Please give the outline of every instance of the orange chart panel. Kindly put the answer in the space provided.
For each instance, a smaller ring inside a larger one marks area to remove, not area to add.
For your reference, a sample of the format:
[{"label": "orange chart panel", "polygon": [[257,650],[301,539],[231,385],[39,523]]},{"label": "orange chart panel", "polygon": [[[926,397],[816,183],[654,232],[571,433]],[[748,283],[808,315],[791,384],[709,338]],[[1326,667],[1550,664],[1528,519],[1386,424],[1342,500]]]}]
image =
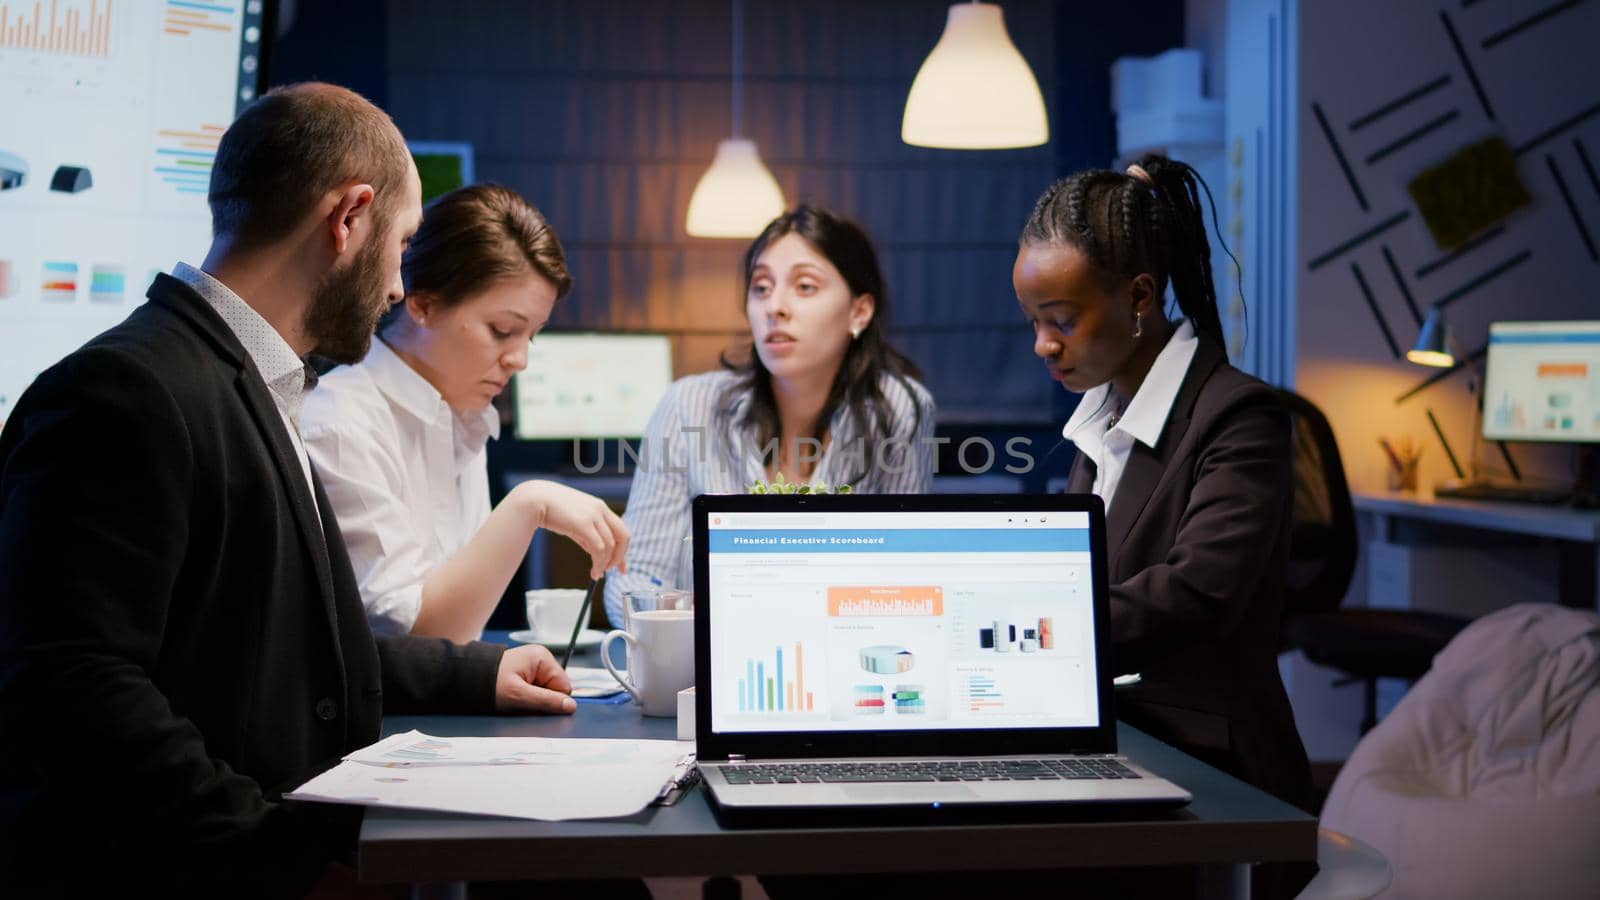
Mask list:
[{"label": "orange chart panel", "polygon": [[937,586],[835,586],[828,588],[828,610],[830,616],[839,617],[868,616],[939,616],[943,614],[942,588]]},{"label": "orange chart panel", "polygon": [[111,20],[113,0],[36,0],[32,2],[8,0],[0,3],[0,50],[8,49],[25,50],[93,59],[108,59],[111,54]]}]

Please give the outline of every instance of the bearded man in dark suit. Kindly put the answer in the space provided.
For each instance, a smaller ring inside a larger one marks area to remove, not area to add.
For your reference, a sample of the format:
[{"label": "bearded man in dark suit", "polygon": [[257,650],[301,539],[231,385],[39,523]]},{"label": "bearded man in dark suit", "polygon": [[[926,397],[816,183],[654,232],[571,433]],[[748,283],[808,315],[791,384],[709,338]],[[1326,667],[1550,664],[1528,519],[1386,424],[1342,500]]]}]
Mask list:
[{"label": "bearded man in dark suit", "polygon": [[346,808],[285,803],[280,794],[378,736],[382,714],[418,711],[573,711],[569,681],[547,651],[404,637],[373,639],[336,521],[295,429],[299,404],[314,382],[307,355],[350,363],[365,355],[378,315],[401,297],[400,256],[421,218],[419,178],[399,133],[386,115],[352,91],[308,83],[274,91],[247,108],[221,139],[209,190],[215,240],[204,262],[156,277],[145,305],[41,375],[20,400],[0,440],[0,756],[0,894],[87,896],[103,883],[154,887],[167,895],[297,895],[340,875],[335,861],[352,850],[358,816]]}]

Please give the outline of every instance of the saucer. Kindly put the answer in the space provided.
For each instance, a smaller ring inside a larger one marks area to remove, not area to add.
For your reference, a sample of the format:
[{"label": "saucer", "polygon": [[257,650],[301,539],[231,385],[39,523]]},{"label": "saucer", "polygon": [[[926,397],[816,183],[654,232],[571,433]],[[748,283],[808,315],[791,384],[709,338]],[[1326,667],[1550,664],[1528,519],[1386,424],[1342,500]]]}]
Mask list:
[{"label": "saucer", "polygon": [[[513,642],[525,644],[530,643],[538,643],[559,654],[565,651],[567,644],[567,638],[563,637],[552,640],[539,637],[530,628],[510,632],[509,637]],[[573,652],[589,650],[598,647],[607,632],[587,627],[579,633]]]}]

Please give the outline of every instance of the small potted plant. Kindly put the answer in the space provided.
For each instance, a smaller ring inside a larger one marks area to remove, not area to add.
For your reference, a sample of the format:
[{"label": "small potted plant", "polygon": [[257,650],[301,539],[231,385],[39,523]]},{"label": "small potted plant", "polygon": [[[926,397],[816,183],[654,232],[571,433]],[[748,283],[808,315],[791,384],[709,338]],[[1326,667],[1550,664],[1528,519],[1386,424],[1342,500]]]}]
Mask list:
[{"label": "small potted plant", "polygon": [[781,471],[771,483],[758,481],[749,485],[746,490],[748,494],[836,494],[840,495],[853,493],[849,484],[831,486],[824,482],[802,483],[798,484],[787,481]]}]

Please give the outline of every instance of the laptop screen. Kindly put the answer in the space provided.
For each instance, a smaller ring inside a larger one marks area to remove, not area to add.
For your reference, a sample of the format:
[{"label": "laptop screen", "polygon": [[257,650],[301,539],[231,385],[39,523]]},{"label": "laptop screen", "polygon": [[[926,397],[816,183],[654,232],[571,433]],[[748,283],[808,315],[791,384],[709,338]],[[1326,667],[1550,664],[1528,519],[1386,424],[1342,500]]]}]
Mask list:
[{"label": "laptop screen", "polygon": [[1092,728],[1101,725],[1090,511],[1053,508],[979,509],[851,510],[848,498],[819,498],[806,507],[741,511],[713,509],[703,515],[705,587],[709,592],[709,674],[710,724],[713,732],[876,732]]}]

